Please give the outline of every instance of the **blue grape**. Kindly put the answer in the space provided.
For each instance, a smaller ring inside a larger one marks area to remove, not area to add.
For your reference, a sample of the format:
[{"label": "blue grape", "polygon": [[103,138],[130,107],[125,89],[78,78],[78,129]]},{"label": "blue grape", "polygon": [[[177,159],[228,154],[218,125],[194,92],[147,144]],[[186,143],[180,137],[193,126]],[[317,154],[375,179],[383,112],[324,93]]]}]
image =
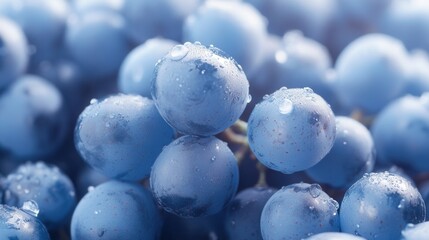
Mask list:
[{"label": "blue grape", "polygon": [[178,41],[182,41],[182,25],[187,16],[196,10],[203,1],[201,0],[142,0],[138,1],[132,0],[123,0],[123,4],[121,13],[124,17],[126,22],[128,34],[132,41],[138,44],[144,42],[148,39],[155,37],[164,37]]},{"label": "blue grape", "polygon": [[320,183],[325,183],[335,187],[348,187],[363,176],[366,173],[371,172],[374,166],[376,154],[373,140],[371,134],[367,128],[355,120],[347,117],[336,117],[336,135],[334,145],[328,154],[317,164],[311,168],[306,170],[306,173],[313,179]]},{"label": "blue grape", "polygon": [[346,47],[337,60],[335,68],[337,70],[338,78],[336,83],[338,95],[340,99],[346,106],[360,110],[368,114],[376,114],[391,101],[400,96],[403,90],[407,73],[408,53],[400,41],[386,35],[380,34],[369,34],[355,40]]},{"label": "blue grape", "polygon": [[15,0],[11,1],[7,0],[2,0],[0,3],[0,14],[9,18],[16,22],[21,27],[25,34],[31,47],[29,52],[31,55],[31,65],[34,67],[44,60],[52,59],[57,53],[62,43],[62,39],[66,26],[66,22],[69,12],[69,4],[64,0],[58,0],[54,1],[48,0]]},{"label": "blue grape", "polygon": [[413,224],[408,224],[404,230],[402,230],[402,236],[401,240],[423,240],[427,238],[429,234],[429,222],[424,222],[415,225]]},{"label": "blue grape", "polygon": [[[112,12],[91,12],[79,16],[75,16],[69,21],[65,38],[65,46],[74,61],[84,69],[87,75],[96,80],[102,80],[117,73],[123,60],[129,51],[130,47],[125,34],[125,22],[121,16]],[[97,54],[89,54],[92,52]]]},{"label": "blue grape", "polygon": [[337,211],[339,206],[337,202],[331,198],[324,192],[318,184],[297,183],[284,187],[273,195],[266,204],[262,212],[261,219],[261,229],[263,240],[280,239],[289,239],[293,240],[300,239],[322,232],[335,232],[340,230],[339,217]]},{"label": "blue grape", "polygon": [[32,200],[36,202],[40,211],[39,218],[45,225],[49,229],[53,229],[66,223],[66,222],[71,215],[76,203],[75,192],[74,187],[70,179],[65,175],[55,166],[51,167],[41,162],[37,163],[29,163],[19,166],[17,170],[7,176],[3,182],[5,189],[4,202],[8,205],[17,207],[21,206],[26,202]]},{"label": "blue grape", "polygon": [[427,93],[419,97],[409,96],[405,96],[391,103],[379,113],[374,122],[371,129],[380,163],[396,164],[403,167],[412,169],[420,172],[429,170],[429,163],[427,159],[429,155],[429,150],[426,143],[429,141],[429,94]]},{"label": "blue grape", "polygon": [[253,240],[262,239],[261,233],[260,220],[262,211],[267,201],[276,191],[275,189],[264,187],[254,187],[252,188],[248,188],[238,193],[236,197],[232,201],[228,208],[225,220],[226,231],[229,239],[240,240]]},{"label": "blue grape", "polygon": [[292,30],[299,30],[309,37],[320,41],[323,37],[325,31],[331,17],[337,5],[335,0],[245,0],[256,7],[268,20],[268,28],[270,32],[281,36],[286,32]]},{"label": "blue grape", "polygon": [[13,85],[2,95],[0,95],[0,127],[0,146],[18,158],[22,159],[29,158],[47,156],[53,154],[61,145],[64,141],[68,130],[68,110],[64,103],[61,93],[51,84],[45,80],[39,77],[31,75],[25,75],[16,80]]},{"label": "blue grape", "polygon": [[425,204],[418,190],[406,179],[398,175],[386,172],[380,173],[370,173],[359,180],[348,189],[342,202],[340,211],[341,227],[341,231],[361,236],[370,240],[375,239],[385,240],[397,239],[400,237],[401,231],[408,223],[416,224],[424,221],[426,215]]},{"label": "blue grape", "polygon": [[275,63],[277,66],[277,75],[272,86],[275,90],[285,86],[288,88],[299,88],[308,87],[313,89],[313,91],[322,97],[333,107],[338,108],[339,102],[337,98],[334,86],[335,84],[335,74],[333,74],[332,65],[332,61],[327,49],[321,44],[315,41],[305,37],[298,31],[292,31],[285,33],[283,39],[283,44],[281,48],[275,52]]},{"label": "blue grape", "polygon": [[151,98],[151,83],[156,63],[170,51],[177,43],[168,39],[156,38],[148,40],[143,44],[132,50],[126,57],[121,66],[119,73],[118,86],[120,91],[127,94],[138,94],[145,97]]},{"label": "blue grape", "polygon": [[0,92],[22,74],[26,70],[29,58],[28,56],[27,41],[25,36],[21,28],[13,22],[7,19],[2,17],[0,20],[0,45],[2,49],[2,53],[0,56]]},{"label": "blue grape", "polygon": [[262,102],[256,105],[249,118],[248,131],[249,144],[252,151],[258,159],[266,166],[274,170],[289,174],[295,172],[307,169],[319,162],[330,150],[334,143],[335,137],[335,120],[334,115],[328,104],[318,95],[308,88],[300,89],[290,89],[282,88],[268,96],[266,96]]},{"label": "blue grape", "polygon": [[267,37],[266,26],[263,16],[251,5],[240,1],[207,1],[196,11],[186,19],[183,29],[183,39],[187,41],[198,41],[205,45],[215,45],[233,57],[243,68],[247,74],[252,74],[255,70],[257,64],[262,56],[263,46]]},{"label": "blue grape", "polygon": [[410,50],[418,49],[422,49],[429,52],[429,32],[427,28],[423,27],[429,25],[429,5],[427,1],[418,1],[393,1],[391,6],[385,14],[384,13],[377,27],[380,32],[390,35],[401,40],[406,47]]},{"label": "blue grape", "polygon": [[41,240],[49,240],[50,238],[49,234],[42,222],[32,215],[22,210],[6,205],[0,205],[0,239],[18,239]]},{"label": "blue grape", "polygon": [[155,69],[155,78],[152,83],[152,97],[161,115],[174,129],[184,134],[207,136],[217,134],[232,125],[242,114],[249,98],[249,85],[246,76],[236,61],[217,48],[213,47],[206,47],[197,42],[180,45],[176,45],[157,65]]},{"label": "blue grape", "polygon": [[114,181],[109,181],[98,186],[83,197],[74,211],[71,223],[71,238],[74,240],[89,240],[100,239],[107,240],[130,239],[157,239],[161,226],[161,220],[160,215],[149,191],[137,184]]},{"label": "blue grape", "polygon": [[364,238],[354,235],[346,233],[334,232],[323,232],[325,233],[321,233],[317,234],[305,239],[306,240],[365,240]]},{"label": "blue grape", "polygon": [[233,198],[238,186],[238,181],[239,175],[237,162],[233,154],[226,144],[214,137],[208,137],[204,138],[188,135],[177,139],[163,149],[152,168],[150,179],[151,187],[153,193],[159,205],[166,211],[182,217],[198,217],[210,215],[220,212],[230,201]]},{"label": "blue grape", "polygon": [[156,158],[161,151],[163,147],[171,142],[174,134],[172,129],[163,120],[159,114],[152,100],[136,95],[125,95],[122,94],[109,97],[99,102],[93,98],[90,105],[80,114],[75,130],[75,144],[78,151],[84,160],[91,166],[98,171],[109,177],[117,179],[132,181],[137,181],[149,176],[150,170]]}]

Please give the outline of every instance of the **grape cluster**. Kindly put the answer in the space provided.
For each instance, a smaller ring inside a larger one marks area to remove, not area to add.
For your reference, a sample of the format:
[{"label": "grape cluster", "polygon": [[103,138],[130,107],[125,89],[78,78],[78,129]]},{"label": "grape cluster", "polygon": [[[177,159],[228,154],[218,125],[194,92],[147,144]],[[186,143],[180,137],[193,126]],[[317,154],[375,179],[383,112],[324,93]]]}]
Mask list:
[{"label": "grape cluster", "polygon": [[423,0],[53,0],[0,0],[0,239],[39,240],[118,240],[139,239],[280,240],[428,240],[429,191],[429,79],[429,3]]}]

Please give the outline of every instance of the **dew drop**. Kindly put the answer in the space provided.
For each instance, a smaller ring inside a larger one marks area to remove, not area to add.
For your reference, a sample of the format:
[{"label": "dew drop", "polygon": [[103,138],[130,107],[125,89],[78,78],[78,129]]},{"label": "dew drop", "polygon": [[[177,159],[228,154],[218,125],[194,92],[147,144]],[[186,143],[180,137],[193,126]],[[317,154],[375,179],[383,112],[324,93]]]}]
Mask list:
[{"label": "dew drop", "polygon": [[309,189],[309,192],[312,197],[315,198],[319,197],[321,193],[321,189],[320,185],[316,184],[312,184]]},{"label": "dew drop", "polygon": [[185,45],[187,44],[183,45],[177,45],[170,51],[169,56],[171,60],[177,61],[182,59],[188,54],[189,50]]},{"label": "dew drop", "polygon": [[406,229],[411,229],[415,227],[415,224],[409,223],[406,225]]},{"label": "dew drop", "polygon": [[98,100],[96,98],[92,98],[90,101],[91,106],[92,105],[98,103]]},{"label": "dew drop", "polygon": [[24,202],[22,207],[21,208],[23,211],[35,217],[37,217],[39,213],[39,208],[37,203],[33,200],[29,200],[29,201]]},{"label": "dew drop", "polygon": [[404,207],[405,203],[405,199],[401,199],[401,200],[398,206],[396,207],[399,209],[405,208]]},{"label": "dew drop", "polygon": [[250,103],[252,100],[252,96],[249,94],[248,93],[247,99],[247,103]]},{"label": "dew drop", "polygon": [[94,186],[89,186],[87,189],[88,192],[90,192],[94,190],[95,189]]},{"label": "dew drop", "polygon": [[305,92],[310,93],[314,93],[313,89],[308,87],[305,87],[303,88]]},{"label": "dew drop", "polygon": [[314,210],[316,208],[313,206],[309,206],[309,207],[310,210]]},{"label": "dew drop", "polygon": [[282,114],[288,114],[292,112],[293,108],[293,103],[288,99],[284,99],[279,105],[279,112]]},{"label": "dew drop", "polygon": [[216,160],[216,156],[213,156],[211,159],[212,163],[213,162]]}]

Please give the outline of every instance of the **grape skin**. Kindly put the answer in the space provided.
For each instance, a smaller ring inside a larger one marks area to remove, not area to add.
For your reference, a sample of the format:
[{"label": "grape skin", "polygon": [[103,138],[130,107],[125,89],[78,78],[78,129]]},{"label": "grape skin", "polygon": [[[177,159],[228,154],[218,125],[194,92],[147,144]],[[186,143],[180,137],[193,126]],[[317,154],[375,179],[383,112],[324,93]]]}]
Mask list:
[{"label": "grape skin", "polygon": [[233,124],[243,112],[248,100],[249,83],[243,71],[236,61],[217,48],[204,46],[197,42],[175,46],[157,65],[155,71],[155,77],[152,83],[152,97],[161,115],[174,129],[183,134],[205,136],[210,136],[219,133]]},{"label": "grape skin", "polygon": [[255,107],[249,119],[248,130],[249,144],[252,151],[259,160],[267,167],[288,174],[309,168],[321,160],[329,151],[334,144],[335,136],[335,120],[334,115],[328,104],[318,95],[308,88],[302,89],[290,89],[282,88],[269,96]]},{"label": "grape skin", "polygon": [[318,184],[297,183],[284,187],[275,193],[267,202],[262,212],[261,219],[261,229],[263,240],[286,239],[294,240],[300,239],[322,232],[332,231],[333,232],[339,231],[340,227],[338,212],[338,203],[323,192]]},{"label": "grape skin", "polygon": [[100,239],[104,240],[137,239],[158,239],[161,223],[161,218],[155,204],[149,191],[137,184],[115,181],[109,181],[98,186],[84,196],[75,209],[71,222],[71,234],[72,240],[89,240]]},{"label": "grape skin", "polygon": [[177,139],[163,149],[152,168],[151,175],[150,174],[152,192],[159,205],[166,211],[187,218],[211,215],[220,212],[230,202],[237,190],[239,177],[238,166],[235,157],[225,143],[214,137],[183,136]]},{"label": "grape skin", "polygon": [[84,160],[95,169],[107,176],[113,178],[128,181],[137,181],[149,176],[151,167],[164,146],[171,142],[173,138],[173,131],[163,120],[156,109],[155,105],[152,100],[136,95],[128,95],[121,94],[111,96],[99,102],[94,99],[90,105],[82,112],[77,122],[75,130],[75,146]]},{"label": "grape skin", "polygon": [[397,239],[400,237],[401,231],[408,223],[416,224],[424,221],[426,216],[426,211],[425,204],[418,190],[406,179],[398,175],[387,172],[373,173],[365,175],[348,189],[342,202],[340,211],[341,231],[361,236],[370,240],[375,239],[386,240]]}]

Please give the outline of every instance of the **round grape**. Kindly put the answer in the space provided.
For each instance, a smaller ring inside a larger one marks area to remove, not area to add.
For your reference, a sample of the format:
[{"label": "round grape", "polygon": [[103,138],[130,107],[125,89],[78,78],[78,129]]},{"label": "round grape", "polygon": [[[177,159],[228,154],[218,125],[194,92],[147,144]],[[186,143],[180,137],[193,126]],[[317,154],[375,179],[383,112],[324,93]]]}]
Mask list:
[{"label": "round grape", "polygon": [[169,124],[178,131],[184,134],[207,136],[217,134],[232,125],[242,114],[249,98],[249,84],[243,71],[236,61],[215,47],[206,47],[197,42],[177,45],[157,64],[155,71],[155,78],[152,83],[152,96],[160,113]]},{"label": "round grape", "polygon": [[238,166],[235,158],[233,154],[226,144],[214,137],[201,138],[196,136],[184,136],[177,139],[165,148],[158,157],[152,169],[150,178],[152,191],[159,205],[163,207],[166,211],[182,217],[199,217],[214,214],[221,211],[233,198],[238,186]]},{"label": "round grape", "polygon": [[426,214],[425,204],[418,190],[406,179],[398,175],[387,172],[373,173],[366,175],[350,187],[347,191],[342,202],[340,211],[341,227],[341,231],[361,236],[368,239],[377,239],[384,240],[399,239],[402,229],[409,223],[417,224],[424,221]]},{"label": "round grape", "polygon": [[[90,78],[96,80],[102,80],[117,73],[123,60],[130,49],[128,41],[125,34],[125,22],[121,16],[112,12],[106,12],[100,11],[98,12],[92,12],[78,16],[73,16],[68,23],[65,39],[65,46],[74,61],[82,67]],[[97,54],[88,54],[92,52]]]},{"label": "round grape", "polygon": [[156,38],[147,40],[144,44],[137,47],[128,54],[121,66],[119,73],[118,86],[120,91],[127,94],[138,94],[145,97],[151,98],[151,83],[156,63],[170,51],[177,43],[168,39]]},{"label": "round grape", "polygon": [[74,211],[71,223],[71,236],[72,240],[92,240],[96,239],[105,240],[132,239],[158,239],[161,223],[160,215],[149,191],[137,184],[114,181],[109,181],[98,186],[84,196],[79,203]]},{"label": "round grape", "polygon": [[174,134],[172,129],[163,120],[159,114],[152,100],[136,95],[125,95],[121,94],[111,96],[99,102],[93,98],[90,105],[80,114],[75,130],[75,144],[77,149],[84,160],[91,166],[98,171],[109,177],[117,179],[132,181],[137,181],[149,176],[151,168],[156,158],[161,151],[163,147],[171,142]]},{"label": "round grape", "polygon": [[336,135],[334,145],[328,154],[317,164],[311,168],[306,170],[306,173],[313,179],[320,183],[325,183],[335,187],[348,187],[363,176],[364,174],[372,171],[375,161],[375,149],[372,137],[368,129],[356,120],[346,117],[336,117]]},{"label": "round grape", "polygon": [[339,231],[340,227],[339,222],[339,217],[337,212],[338,208],[338,203],[327,195],[318,184],[297,183],[284,187],[273,195],[268,201],[263,209],[261,217],[261,229],[263,240],[282,239],[289,239],[291,240],[302,239],[317,233],[330,231],[334,232]]},{"label": "round grape", "polygon": [[183,38],[187,41],[198,41],[205,45],[213,44],[226,52],[234,58],[238,63],[242,65],[246,73],[250,74],[254,73],[262,55],[264,45],[267,37],[266,24],[262,15],[251,5],[240,1],[205,1],[205,3],[186,19],[183,29]]},{"label": "round grape", "polygon": [[27,67],[28,61],[29,60],[28,53],[27,40],[21,28],[15,23],[5,18],[1,17],[0,20],[0,46],[2,50],[0,57],[0,92],[22,74],[23,74]]},{"label": "round grape", "polygon": [[429,154],[429,149],[426,144],[429,140],[429,93],[425,93],[420,97],[406,96],[396,100],[391,103],[379,113],[374,122],[371,130],[377,151],[377,155],[381,163],[394,164],[420,172],[429,170],[429,161],[427,161]]},{"label": "round grape", "polygon": [[403,91],[407,74],[408,54],[402,43],[397,39],[381,34],[369,34],[355,40],[344,49],[338,58],[335,68],[337,70],[338,78],[336,84],[338,96],[343,103],[348,107],[358,109],[369,114],[376,114],[391,101],[399,96]]},{"label": "round grape", "polygon": [[256,105],[249,118],[248,131],[249,144],[252,151],[259,160],[267,167],[285,173],[291,173],[307,169],[319,162],[330,150],[334,144],[335,136],[335,118],[333,113],[328,104],[318,95],[308,88],[300,89],[290,89],[282,88],[268,96],[266,96],[262,102]]},{"label": "round grape", "polygon": [[0,96],[0,137],[0,146],[19,159],[25,159],[46,156],[53,154],[61,145],[64,141],[68,132],[69,114],[68,110],[64,103],[61,93],[50,83],[39,77],[31,75],[25,75],[21,77]]},{"label": "round grape", "polygon": [[267,201],[276,191],[275,189],[264,187],[255,187],[251,188],[248,188],[238,193],[229,206],[226,215],[225,220],[226,231],[229,239],[240,240],[257,240],[262,239],[261,233],[260,220],[262,211]]},{"label": "round grape", "polygon": [[21,206],[26,202],[32,200],[36,202],[40,211],[39,218],[45,225],[49,229],[53,229],[66,223],[66,222],[71,215],[76,203],[75,190],[71,180],[56,167],[48,166],[41,162],[36,163],[29,163],[19,166],[17,170],[7,176],[3,182],[5,189],[4,202],[8,205],[17,207]]}]

